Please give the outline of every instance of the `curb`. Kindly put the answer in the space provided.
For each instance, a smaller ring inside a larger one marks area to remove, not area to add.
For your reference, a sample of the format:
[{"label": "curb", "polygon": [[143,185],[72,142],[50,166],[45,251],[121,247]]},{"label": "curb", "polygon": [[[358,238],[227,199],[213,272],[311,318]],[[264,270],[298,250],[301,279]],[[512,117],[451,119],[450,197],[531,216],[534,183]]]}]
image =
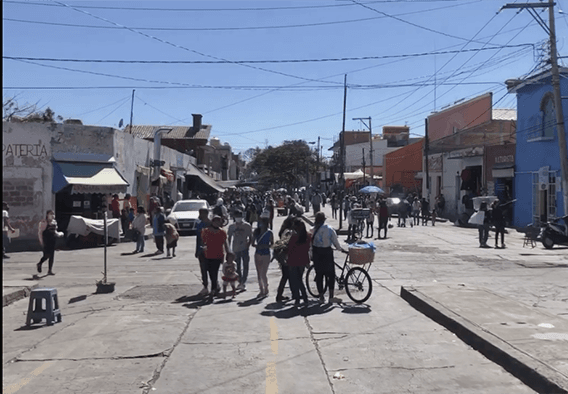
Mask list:
[{"label": "curb", "polygon": [[38,287],[38,285],[37,284],[32,286],[23,288],[4,295],[3,296],[3,307],[4,307],[13,303],[21,299],[28,297],[31,293],[32,290]]},{"label": "curb", "polygon": [[551,393],[568,394],[567,390],[559,385],[564,379],[559,373],[548,366],[541,363],[515,348],[510,344],[482,329],[411,287],[407,288],[401,286],[400,296],[417,310],[455,334],[463,341],[492,361],[499,365],[538,393]]}]

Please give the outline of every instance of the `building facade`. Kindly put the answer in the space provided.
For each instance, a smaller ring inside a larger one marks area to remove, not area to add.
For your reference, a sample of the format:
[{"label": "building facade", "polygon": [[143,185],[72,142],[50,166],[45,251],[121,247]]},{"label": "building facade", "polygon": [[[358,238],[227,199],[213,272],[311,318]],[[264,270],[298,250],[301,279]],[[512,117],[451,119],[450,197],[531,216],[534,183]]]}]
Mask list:
[{"label": "building facade", "polygon": [[[533,223],[537,225],[555,217],[560,217],[568,214],[564,212],[561,185],[560,155],[557,125],[550,71],[549,70],[530,77],[506,81],[510,93],[515,93],[517,97],[518,123],[514,188],[517,200],[515,204],[514,217],[514,225],[520,227]],[[568,97],[568,68],[561,68],[560,88],[562,98]],[[568,111],[564,110],[564,125],[568,123]]]}]

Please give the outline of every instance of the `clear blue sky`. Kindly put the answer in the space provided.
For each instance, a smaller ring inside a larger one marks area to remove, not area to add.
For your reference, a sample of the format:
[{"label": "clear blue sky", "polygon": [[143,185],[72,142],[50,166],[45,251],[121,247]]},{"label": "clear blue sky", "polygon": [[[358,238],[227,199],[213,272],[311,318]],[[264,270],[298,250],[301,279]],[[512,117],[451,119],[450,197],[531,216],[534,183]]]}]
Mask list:
[{"label": "clear blue sky", "polygon": [[[285,140],[300,139],[315,141],[320,136],[325,155],[342,127],[343,80],[346,73],[348,86],[346,131],[365,129],[354,117],[372,117],[373,132],[380,133],[383,125],[409,125],[413,134],[424,135],[424,118],[433,111],[463,98],[469,98],[492,91],[496,108],[516,108],[515,95],[506,94],[504,80],[523,76],[537,66],[539,52],[520,44],[542,44],[548,36],[526,11],[499,10],[507,1],[488,0],[390,1],[354,0],[286,1],[30,1],[3,1],[3,99],[15,96],[20,104],[38,102],[41,108],[49,107],[59,116],[82,119],[84,124],[117,127],[120,119],[129,122],[132,89],[136,89],[134,104],[134,124],[167,125],[190,125],[192,113],[203,113],[203,122],[212,125],[212,135],[231,145],[236,152],[257,146],[276,145]],[[561,10],[568,10],[568,0],[557,0],[556,19],[559,52],[561,56],[568,52],[568,18]],[[50,61],[44,59],[120,60],[128,63]],[[210,61],[222,63],[137,63],[132,61]],[[45,58],[41,60],[9,59],[5,57]],[[240,61],[273,61],[257,63],[234,63]],[[284,60],[306,60],[302,62],[280,62]],[[548,24],[546,10],[541,15]]]}]

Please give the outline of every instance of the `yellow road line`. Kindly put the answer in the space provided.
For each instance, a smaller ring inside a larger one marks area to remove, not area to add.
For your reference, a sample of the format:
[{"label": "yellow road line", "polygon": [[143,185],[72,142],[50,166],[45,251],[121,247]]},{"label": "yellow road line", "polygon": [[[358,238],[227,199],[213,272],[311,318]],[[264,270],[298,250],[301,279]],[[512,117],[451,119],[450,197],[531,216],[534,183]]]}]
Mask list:
[{"label": "yellow road line", "polygon": [[[268,362],[266,369],[266,394],[278,394],[278,388],[276,372],[276,362]],[[275,317],[271,317],[270,322],[270,331],[271,349],[273,354],[276,355],[278,354],[278,331]]]},{"label": "yellow road line", "polygon": [[54,363],[52,362],[44,362],[41,366],[37,368],[28,375],[28,377],[21,379],[20,382],[11,385],[5,388],[3,391],[6,394],[11,394],[15,393],[31,381],[34,376],[38,376],[40,374],[46,369]]}]

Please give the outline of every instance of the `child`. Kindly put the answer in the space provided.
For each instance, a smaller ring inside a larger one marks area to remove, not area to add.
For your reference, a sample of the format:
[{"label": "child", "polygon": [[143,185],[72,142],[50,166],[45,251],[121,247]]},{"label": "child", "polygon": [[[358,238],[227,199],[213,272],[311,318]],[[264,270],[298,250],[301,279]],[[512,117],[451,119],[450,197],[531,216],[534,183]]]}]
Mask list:
[{"label": "child", "polygon": [[225,296],[226,290],[228,285],[230,285],[232,289],[232,298],[234,298],[236,294],[236,285],[239,279],[239,275],[236,271],[236,265],[234,261],[235,257],[234,253],[227,253],[226,257],[226,261],[223,263],[222,268],[223,292],[223,297]]}]

